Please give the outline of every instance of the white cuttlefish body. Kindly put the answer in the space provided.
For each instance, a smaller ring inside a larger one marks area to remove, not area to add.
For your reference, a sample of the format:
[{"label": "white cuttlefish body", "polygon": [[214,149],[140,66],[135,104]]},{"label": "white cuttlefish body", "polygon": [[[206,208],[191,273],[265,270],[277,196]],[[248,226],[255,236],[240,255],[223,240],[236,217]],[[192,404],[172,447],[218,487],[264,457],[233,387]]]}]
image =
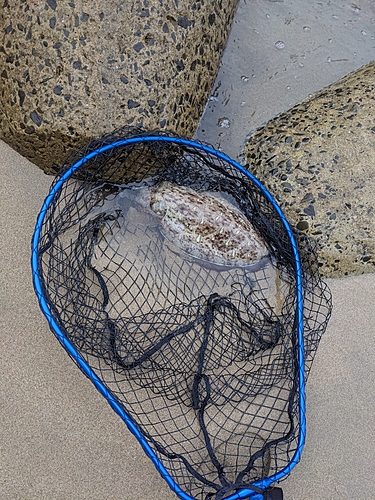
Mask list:
[{"label": "white cuttlefish body", "polygon": [[251,223],[239,209],[218,194],[196,191],[188,187],[176,185],[169,182],[163,182],[158,185],[147,190],[147,202],[153,213],[161,217],[162,234],[171,242],[175,244],[187,254],[200,260],[208,262],[217,266],[234,267],[252,266],[269,255],[269,251]]}]

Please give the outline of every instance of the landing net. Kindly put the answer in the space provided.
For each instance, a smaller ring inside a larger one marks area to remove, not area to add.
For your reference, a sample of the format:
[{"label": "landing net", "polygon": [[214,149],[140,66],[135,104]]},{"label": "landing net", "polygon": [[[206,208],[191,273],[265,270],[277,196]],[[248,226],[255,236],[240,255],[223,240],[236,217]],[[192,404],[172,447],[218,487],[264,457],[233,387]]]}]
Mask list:
[{"label": "landing net", "polygon": [[[33,250],[34,268],[38,289],[54,331],[69,342],[132,421],[152,451],[158,468],[160,463],[172,480],[188,496],[202,500],[227,498],[242,489],[261,490],[264,478],[277,477],[297,456],[304,432],[304,396],[301,392],[315,353],[330,316],[331,300],[328,288],[320,279],[314,244],[302,233],[293,230],[301,262],[301,270],[296,269],[296,250],[275,204],[245,172],[200,144],[175,140],[166,134],[150,141],[156,134],[138,133],[135,142],[128,142],[129,131],[120,130],[88,145],[74,154],[60,171],[53,185],[37,227]],[[303,305],[303,336],[304,372],[301,367],[296,275],[301,274]],[[261,244],[260,254],[249,249],[246,232],[250,226]],[[174,205],[168,197],[175,196]]]}]

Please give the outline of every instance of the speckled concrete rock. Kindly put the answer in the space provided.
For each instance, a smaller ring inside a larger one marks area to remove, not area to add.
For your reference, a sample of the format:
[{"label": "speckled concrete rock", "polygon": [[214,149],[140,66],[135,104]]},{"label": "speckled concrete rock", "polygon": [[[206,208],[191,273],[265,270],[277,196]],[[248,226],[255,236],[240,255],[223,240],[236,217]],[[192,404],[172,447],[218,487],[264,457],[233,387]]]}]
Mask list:
[{"label": "speckled concrete rock", "polygon": [[17,151],[49,173],[54,162],[58,164],[75,148],[91,139],[124,125],[142,126],[148,129],[169,129],[189,137],[194,133],[214,81],[238,0],[193,1],[179,0],[105,0],[94,2],[82,0],[4,0],[0,13],[0,136]]},{"label": "speckled concrete rock", "polygon": [[375,271],[375,61],[352,73],[271,121],[249,138],[244,150],[244,157],[248,169],[258,177],[277,199],[291,223],[317,240],[319,247],[319,257],[322,274],[328,278]]}]

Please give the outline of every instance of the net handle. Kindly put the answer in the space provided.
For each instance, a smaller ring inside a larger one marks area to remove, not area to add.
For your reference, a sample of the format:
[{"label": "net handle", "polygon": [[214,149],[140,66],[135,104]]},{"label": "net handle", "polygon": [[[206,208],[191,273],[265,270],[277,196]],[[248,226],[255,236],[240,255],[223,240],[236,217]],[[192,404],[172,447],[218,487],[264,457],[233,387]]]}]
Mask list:
[{"label": "net handle", "polygon": [[[133,144],[149,142],[167,142],[185,146],[191,146],[217,157],[228,163],[246,176],[254,185],[258,187],[277,212],[287,233],[293,252],[295,264],[296,296],[296,314],[298,349],[298,373],[300,424],[297,448],[289,464],[276,474],[253,483],[256,487],[266,490],[275,482],[288,475],[299,461],[305,444],[306,425],[305,384],[304,349],[303,304],[302,271],[301,262],[297,244],[292,229],[277,202],[259,180],[237,162],[221,152],[207,145],[187,139],[176,137],[157,135],[142,135],[119,140],[101,147],[89,153],[71,166],[53,185],[43,204],[37,220],[31,243],[31,263],[34,288],[41,308],[51,328],[60,342],[78,366],[91,381],[116,413],[120,416],[154,464],[156,468],[172,490],[183,500],[196,500],[181,489],[167,471],[139,430],[136,424],[124,410],[121,404],[110,392],[63,333],[53,316],[44,296],[39,269],[39,240],[46,213],[56,195],[67,180],[85,163],[108,150]],[[263,500],[263,495],[255,492],[250,489],[244,489],[229,496],[224,500],[238,500],[242,499]]]}]

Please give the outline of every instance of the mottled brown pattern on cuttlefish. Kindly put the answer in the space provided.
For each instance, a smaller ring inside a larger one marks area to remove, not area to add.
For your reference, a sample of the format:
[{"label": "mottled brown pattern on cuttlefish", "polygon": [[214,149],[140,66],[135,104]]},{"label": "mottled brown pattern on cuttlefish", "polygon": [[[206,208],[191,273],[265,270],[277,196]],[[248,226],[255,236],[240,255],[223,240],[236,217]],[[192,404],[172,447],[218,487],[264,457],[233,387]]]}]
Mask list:
[{"label": "mottled brown pattern on cuttlefish", "polygon": [[252,225],[240,211],[228,201],[210,193],[200,193],[188,187],[180,186],[168,182],[164,182],[151,189],[150,196],[150,207],[155,214],[162,216],[161,225],[164,236],[183,250],[187,254],[199,259],[216,265],[229,266],[249,266],[256,263],[268,255],[268,251],[265,244],[257,233]]}]

